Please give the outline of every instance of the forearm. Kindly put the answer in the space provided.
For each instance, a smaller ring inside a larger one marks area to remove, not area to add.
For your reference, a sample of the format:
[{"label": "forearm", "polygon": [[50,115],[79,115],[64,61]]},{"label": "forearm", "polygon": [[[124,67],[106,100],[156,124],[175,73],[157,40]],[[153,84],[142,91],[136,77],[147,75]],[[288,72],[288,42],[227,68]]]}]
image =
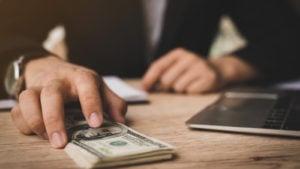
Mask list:
[{"label": "forearm", "polygon": [[[300,27],[299,16],[297,16],[289,5],[287,1],[282,0],[266,1],[253,0],[249,1],[245,1],[233,0],[232,3],[224,3],[224,8],[226,8],[228,14],[233,20],[241,34],[246,38],[248,42],[246,47],[234,52],[233,55],[237,56],[244,61],[255,66],[260,72],[262,77],[261,80],[268,83],[272,83],[281,80],[288,80],[292,78],[298,78],[300,69],[299,65],[297,61],[300,54],[299,46],[300,40]],[[252,12],[254,8],[256,12]]]}]

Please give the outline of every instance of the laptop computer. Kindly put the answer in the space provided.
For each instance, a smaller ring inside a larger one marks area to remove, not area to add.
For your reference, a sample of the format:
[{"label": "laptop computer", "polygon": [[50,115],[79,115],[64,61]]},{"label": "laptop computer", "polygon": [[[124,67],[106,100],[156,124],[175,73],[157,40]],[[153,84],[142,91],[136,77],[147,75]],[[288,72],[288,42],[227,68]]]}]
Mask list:
[{"label": "laptop computer", "polygon": [[217,101],[197,113],[186,122],[186,125],[194,129],[200,129],[224,131],[233,132],[246,133],[274,135],[300,137],[300,91],[290,91],[256,88],[237,88],[225,91]]}]

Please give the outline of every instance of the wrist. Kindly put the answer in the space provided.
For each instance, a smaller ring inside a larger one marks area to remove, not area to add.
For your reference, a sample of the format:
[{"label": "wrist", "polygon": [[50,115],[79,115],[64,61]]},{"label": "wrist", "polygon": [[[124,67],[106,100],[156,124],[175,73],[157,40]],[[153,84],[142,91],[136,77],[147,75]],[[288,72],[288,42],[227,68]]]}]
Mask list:
[{"label": "wrist", "polygon": [[25,80],[24,75],[25,65],[29,62],[38,58],[41,58],[47,55],[49,55],[49,53],[45,52],[42,52],[38,53],[34,53],[24,54],[22,55],[17,59],[12,62],[7,69],[4,82],[6,91],[11,97],[13,97],[17,98],[20,92],[25,89]]},{"label": "wrist", "polygon": [[236,83],[240,83],[252,80],[256,78],[258,73],[257,72],[255,68],[238,58],[234,56],[222,56],[218,58],[216,58],[211,60],[211,62],[217,70],[219,74],[223,80],[225,85],[230,84]]}]

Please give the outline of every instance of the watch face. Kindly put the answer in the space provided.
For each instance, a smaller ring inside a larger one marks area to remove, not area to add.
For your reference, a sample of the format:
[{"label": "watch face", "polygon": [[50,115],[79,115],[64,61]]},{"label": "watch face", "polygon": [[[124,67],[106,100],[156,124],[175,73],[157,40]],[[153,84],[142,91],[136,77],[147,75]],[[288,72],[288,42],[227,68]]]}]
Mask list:
[{"label": "watch face", "polygon": [[15,77],[14,68],[13,64],[10,64],[7,70],[5,78],[5,88],[8,94],[11,95],[12,95],[14,90],[16,86],[16,83],[17,79]]},{"label": "watch face", "polygon": [[19,93],[22,87],[23,83],[23,77],[21,75],[21,65],[20,61],[16,61],[11,64],[10,65],[7,70],[5,78],[5,87],[8,94],[12,96],[17,96]]}]

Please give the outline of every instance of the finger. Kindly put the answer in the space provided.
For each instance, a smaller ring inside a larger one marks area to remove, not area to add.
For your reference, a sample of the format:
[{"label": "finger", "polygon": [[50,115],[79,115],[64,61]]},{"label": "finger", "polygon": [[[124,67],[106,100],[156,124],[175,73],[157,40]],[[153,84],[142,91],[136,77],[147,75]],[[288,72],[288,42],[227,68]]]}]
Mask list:
[{"label": "finger", "polygon": [[19,105],[16,105],[11,111],[11,117],[14,124],[18,130],[22,133],[26,135],[29,135],[33,133],[29,126],[26,123],[22,115]]},{"label": "finger", "polygon": [[38,91],[31,89],[27,89],[22,92],[19,97],[19,103],[22,115],[27,124],[34,133],[41,137],[46,139],[47,138],[47,134],[45,128],[43,119],[42,114],[40,103],[40,96]]},{"label": "finger", "polygon": [[191,94],[202,93],[207,91],[207,87],[205,86],[205,82],[204,78],[200,78],[194,81],[190,84],[187,86],[186,91],[187,93]]},{"label": "finger", "polygon": [[60,148],[64,147],[67,142],[67,137],[64,124],[64,98],[66,94],[66,90],[64,85],[62,81],[56,80],[52,80],[42,89],[41,94],[41,104],[43,116],[43,118],[48,136],[50,140],[51,145],[55,148]]},{"label": "finger", "polygon": [[193,61],[194,63],[189,66],[189,69],[180,76],[173,85],[172,88],[177,92],[187,92],[187,86],[189,86],[192,82],[197,80],[198,79],[203,78],[206,76],[206,72],[208,71],[207,61],[206,61],[201,58],[199,58]]},{"label": "finger", "polygon": [[83,111],[83,113],[91,128],[92,127],[98,127],[102,124],[103,118],[103,111],[102,100],[100,96],[99,91],[100,82],[99,78],[95,73],[88,71],[81,71],[76,73],[76,77],[74,82],[79,99],[81,107]]},{"label": "finger", "polygon": [[178,83],[176,87],[179,90],[181,90],[183,85],[184,87],[185,85],[184,90],[188,93],[200,93],[207,92],[212,90],[218,85],[217,76],[217,72],[210,65],[207,61],[198,61],[197,63],[192,66],[188,73],[190,75],[188,75],[184,77],[188,79],[181,79]]},{"label": "finger", "polygon": [[202,77],[200,76],[199,72],[198,72],[193,69],[191,69],[187,71],[182,74],[182,76],[175,81],[177,82],[174,82],[173,87],[172,85],[173,90],[179,93],[186,92],[187,90],[187,86],[188,86],[194,81]]},{"label": "finger", "polygon": [[165,71],[161,77],[160,82],[162,89],[167,90],[171,89],[177,79],[181,77],[182,75],[183,74],[190,69],[193,64],[198,61],[199,58],[197,57],[193,54],[186,52],[186,53],[181,56],[183,57],[179,57],[173,65],[169,67],[169,69]]},{"label": "finger", "polygon": [[211,91],[215,89],[217,88],[215,87],[219,85],[215,83],[219,82],[217,81],[215,73],[212,71],[206,71],[205,73],[201,74],[198,79],[194,81],[186,88],[187,93],[203,93]]},{"label": "finger", "polygon": [[171,66],[178,58],[184,51],[183,49],[176,49],[168,53],[155,62],[151,64],[150,68],[147,71],[142,80],[141,84],[143,89],[147,90],[151,89],[160,78],[161,74]]},{"label": "finger", "polygon": [[104,99],[106,104],[107,110],[109,114],[112,118],[114,120],[121,123],[125,123],[125,115],[127,111],[127,105],[125,101],[118,96],[107,87],[105,83],[104,82],[102,90],[104,94]]}]

